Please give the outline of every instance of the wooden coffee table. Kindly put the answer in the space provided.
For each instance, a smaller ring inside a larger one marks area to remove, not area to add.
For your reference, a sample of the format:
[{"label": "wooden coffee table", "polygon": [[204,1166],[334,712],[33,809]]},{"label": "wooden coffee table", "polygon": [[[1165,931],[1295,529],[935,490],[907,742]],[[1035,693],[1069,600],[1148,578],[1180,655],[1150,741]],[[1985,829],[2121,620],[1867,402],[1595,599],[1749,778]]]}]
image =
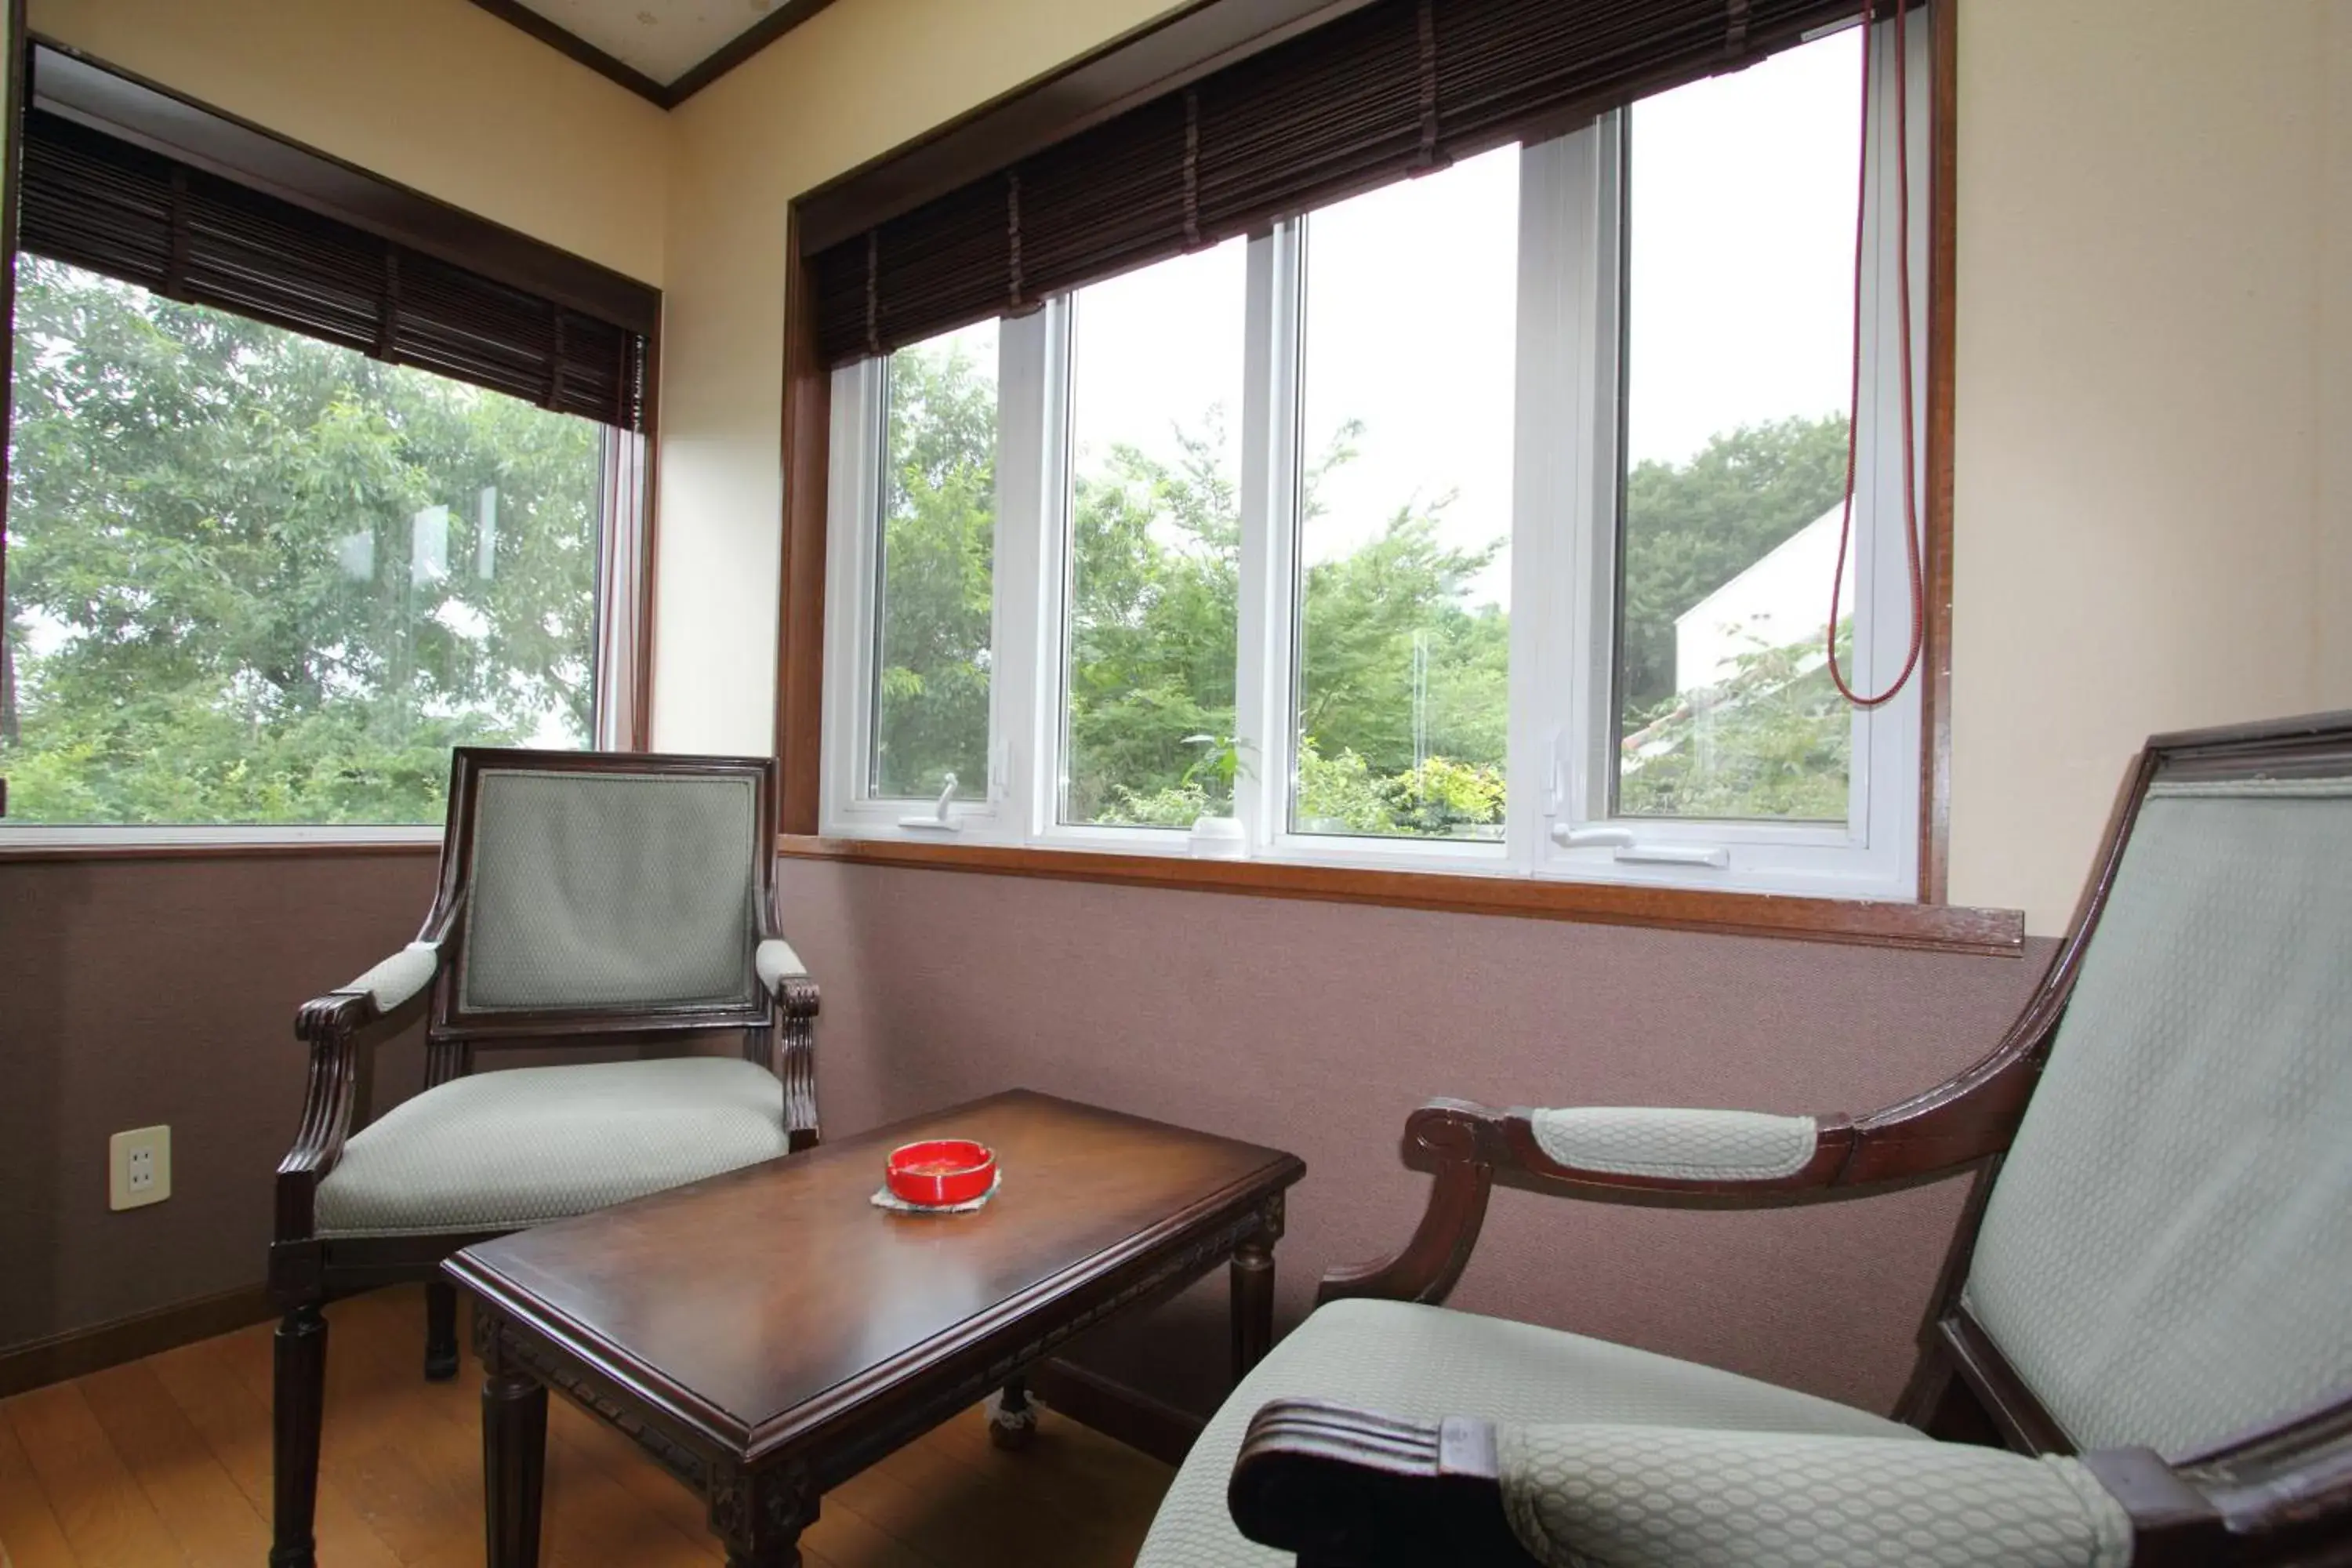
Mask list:
[{"label": "wooden coffee table", "polygon": [[[799,1564],[798,1536],[817,1516],[821,1494],[1001,1386],[1017,1410],[1020,1374],[1087,1326],[1164,1299],[1229,1260],[1236,1377],[1264,1355],[1272,1337],[1273,1246],[1282,1233],[1285,1192],[1306,1170],[1294,1155],[1026,1091],[1013,1091],[616,1206],[467,1247],[444,1267],[475,1299],[474,1339],[482,1362],[488,1562],[501,1568],[537,1563],[548,1387],[624,1431],[708,1502],[709,1522],[737,1568]],[[898,1215],[871,1205],[889,1148],[940,1135],[980,1139],[999,1152],[1003,1184],[986,1208],[968,1215]]]}]

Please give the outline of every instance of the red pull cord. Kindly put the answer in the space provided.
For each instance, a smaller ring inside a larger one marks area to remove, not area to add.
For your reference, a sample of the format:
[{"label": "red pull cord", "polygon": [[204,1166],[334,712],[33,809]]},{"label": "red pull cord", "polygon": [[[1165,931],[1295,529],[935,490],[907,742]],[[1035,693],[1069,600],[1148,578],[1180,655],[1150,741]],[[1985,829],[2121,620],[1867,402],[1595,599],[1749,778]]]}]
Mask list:
[{"label": "red pull cord", "polygon": [[1872,5],[1863,11],[1862,157],[1857,205],[1853,329],[1853,354],[1845,487],[1842,509],[1840,544],[1826,637],[1829,671],[1838,692],[1854,707],[1867,710],[1882,706],[1898,694],[1915,671],[1923,652],[1926,596],[1916,517],[1909,229],[1906,0],[1897,0],[1893,28],[1895,73],[1896,220],[1903,511],[1910,592],[1911,630],[1908,652],[1900,672],[1885,690],[1871,697],[1856,694],[1839,668],[1837,644],[1842,584],[1852,539],[1863,354],[1863,297],[1872,118]]}]

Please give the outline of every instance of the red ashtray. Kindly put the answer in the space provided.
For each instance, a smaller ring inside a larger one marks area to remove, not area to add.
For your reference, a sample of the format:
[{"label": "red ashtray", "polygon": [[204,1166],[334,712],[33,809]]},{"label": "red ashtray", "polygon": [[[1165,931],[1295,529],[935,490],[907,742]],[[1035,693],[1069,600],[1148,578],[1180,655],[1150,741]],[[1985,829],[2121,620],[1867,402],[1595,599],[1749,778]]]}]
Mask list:
[{"label": "red ashtray", "polygon": [[908,1203],[929,1206],[949,1206],[982,1197],[993,1184],[997,1171],[995,1155],[990,1148],[974,1141],[948,1139],[918,1142],[898,1147],[890,1153],[886,1169],[886,1184],[892,1194]]}]

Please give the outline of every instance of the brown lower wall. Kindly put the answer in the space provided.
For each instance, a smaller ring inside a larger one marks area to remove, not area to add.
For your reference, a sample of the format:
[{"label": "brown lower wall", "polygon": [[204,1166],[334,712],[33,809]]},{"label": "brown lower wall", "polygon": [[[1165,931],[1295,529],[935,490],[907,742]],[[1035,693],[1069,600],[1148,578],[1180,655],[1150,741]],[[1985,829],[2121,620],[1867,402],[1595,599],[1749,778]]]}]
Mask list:
[{"label": "brown lower wall", "polygon": [[[1416,1219],[1424,1180],[1400,1166],[1397,1132],[1411,1106],[1436,1092],[1513,1102],[1691,1103],[1796,1110],[1865,1109],[1927,1085],[1984,1049],[2037,977],[2050,943],[2021,962],[802,861],[781,868],[787,931],[821,984],[820,1096],[834,1135],[1010,1085],[1025,1085],[1294,1149],[1309,1163],[1278,1257],[1284,1323],[1299,1318],[1324,1268],[1391,1250]],[[0,1349],[244,1287],[260,1279],[268,1236],[270,1173],[297,1120],[304,1062],[289,1026],[298,1002],[346,979],[409,937],[430,900],[431,858],[311,854],[283,858],[0,863]],[[1960,1194],[1938,1188],[1856,1204],[1743,1216],[1606,1209],[1503,1193],[1455,1304],[1622,1340],[1884,1409],[1893,1401]],[[1212,1280],[1147,1321],[1101,1333],[1079,1352],[1092,1369],[1198,1412],[1214,1405],[1226,1351],[1222,1284]],[[105,1209],[106,1134],[156,1121],[174,1127],[174,1198],[119,1215]],[[410,1040],[389,1047],[378,1080],[379,1106],[414,1090],[422,1056]]]},{"label": "brown lower wall", "polygon": [[[1307,1162],[1277,1257],[1281,1325],[1300,1318],[1325,1268],[1393,1251],[1417,1220],[1427,1179],[1402,1168],[1398,1135],[1409,1110],[1436,1093],[1507,1103],[1665,1103],[1801,1111],[1871,1109],[1932,1084],[1987,1049],[2037,979],[2055,944],[2037,941],[2026,958],[1984,958],[786,859],[780,869],[785,931],[823,988],[819,1076],[827,1131],[835,1135],[1006,1086],[1024,1085],[1290,1149]],[[1952,1184],[1857,1203],[1753,1215],[1618,1209],[1499,1192],[1483,1242],[1452,1304],[1620,1340],[1885,1410],[1897,1396],[1962,1193]],[[1214,1407],[1226,1356],[1223,1281],[1207,1281],[1145,1322],[1104,1331],[1076,1356],[1094,1370],[1194,1411]]]},{"label": "brown lower wall", "polygon": [[[263,1278],[270,1237],[272,1173],[299,1121],[307,1062],[290,1027],[299,1003],[348,980],[413,936],[432,900],[434,856],[306,853],[283,857],[0,862],[0,1348],[254,1285]],[[107,1209],[106,1140],[112,1131],[160,1122],[173,1127],[173,1198],[120,1215]],[[422,1075],[422,1052],[412,1038],[386,1048],[378,1077],[379,1106],[413,1092]]]}]

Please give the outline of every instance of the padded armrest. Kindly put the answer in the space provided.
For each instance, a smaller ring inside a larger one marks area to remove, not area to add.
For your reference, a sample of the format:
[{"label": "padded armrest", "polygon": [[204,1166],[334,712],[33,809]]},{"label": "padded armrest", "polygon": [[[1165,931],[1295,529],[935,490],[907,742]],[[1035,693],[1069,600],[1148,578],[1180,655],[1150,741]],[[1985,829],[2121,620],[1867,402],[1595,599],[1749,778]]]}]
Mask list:
[{"label": "padded armrest", "polygon": [[772,995],[777,994],[781,984],[787,979],[807,977],[806,968],[791,946],[782,939],[771,937],[761,941],[755,949],[754,961],[755,973],[762,987]]},{"label": "padded armrest", "polygon": [[2081,1462],[2062,1457],[2032,1458],[1984,1447],[1901,1437],[1838,1436],[1611,1425],[1496,1426],[1496,1454],[1505,1512],[1524,1547],[1554,1568],[1722,1568],[1826,1563],[1905,1563],[1915,1568],[2121,1568],[2131,1559],[2131,1516]]},{"label": "padded armrest", "polygon": [[415,941],[339,988],[339,993],[366,993],[380,1014],[387,1014],[425,988],[435,979],[440,961],[437,944]]},{"label": "padded armrest", "polygon": [[1729,1110],[1625,1107],[1534,1110],[1528,1121],[1536,1142],[1549,1160],[1570,1169],[1665,1180],[1711,1182],[1781,1180],[1797,1174],[1815,1157],[1820,1130],[1816,1118]]}]

